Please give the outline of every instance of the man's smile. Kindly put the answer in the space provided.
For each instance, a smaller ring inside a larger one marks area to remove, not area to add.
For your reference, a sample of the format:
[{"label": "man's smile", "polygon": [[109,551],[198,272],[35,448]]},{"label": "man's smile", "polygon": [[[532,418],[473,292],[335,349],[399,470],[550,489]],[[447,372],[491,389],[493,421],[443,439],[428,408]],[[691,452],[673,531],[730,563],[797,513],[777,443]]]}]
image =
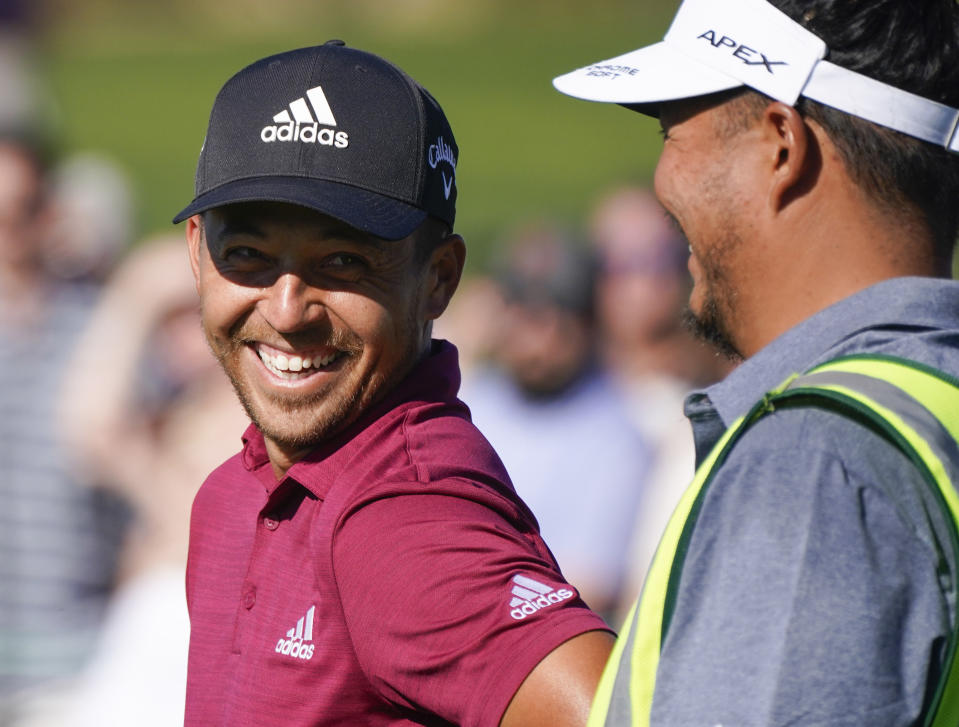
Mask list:
[{"label": "man's smile", "polygon": [[308,378],[326,369],[347,353],[339,350],[332,350],[295,353],[289,352],[284,352],[261,343],[255,343],[253,347],[263,364],[273,375],[285,380],[294,381]]}]

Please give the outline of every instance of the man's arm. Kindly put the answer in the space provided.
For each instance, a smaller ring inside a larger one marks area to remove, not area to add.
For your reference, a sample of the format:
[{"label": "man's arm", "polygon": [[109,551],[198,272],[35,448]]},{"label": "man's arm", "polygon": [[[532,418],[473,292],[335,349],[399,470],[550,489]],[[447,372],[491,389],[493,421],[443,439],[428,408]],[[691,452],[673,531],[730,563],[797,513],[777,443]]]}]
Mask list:
[{"label": "man's arm", "polygon": [[[341,522],[333,544],[334,569],[347,626],[354,635],[355,656],[373,688],[398,707],[435,715],[455,725],[582,724],[613,641],[601,619],[587,609],[556,568],[543,544],[519,531],[495,496],[466,481],[432,481],[429,494],[397,494],[402,488],[389,485],[390,498],[377,495]],[[513,580],[516,575],[552,596],[533,597]],[[514,601],[527,600],[522,610]]]},{"label": "man's arm", "polygon": [[938,670],[939,646],[949,632],[949,614],[937,569],[940,565],[932,506],[919,497],[927,488],[909,459],[872,430],[835,413],[810,409],[780,409],[758,422],[734,448],[710,485],[688,545],[670,627],[661,648],[650,720],[651,725],[734,724],[740,726],[867,724],[871,726],[918,723]]},{"label": "man's arm", "polygon": [[612,634],[602,631],[585,632],[565,642],[548,654],[533,670],[523,682],[508,707],[501,722],[501,727],[580,727],[586,724],[592,699],[615,639]]}]

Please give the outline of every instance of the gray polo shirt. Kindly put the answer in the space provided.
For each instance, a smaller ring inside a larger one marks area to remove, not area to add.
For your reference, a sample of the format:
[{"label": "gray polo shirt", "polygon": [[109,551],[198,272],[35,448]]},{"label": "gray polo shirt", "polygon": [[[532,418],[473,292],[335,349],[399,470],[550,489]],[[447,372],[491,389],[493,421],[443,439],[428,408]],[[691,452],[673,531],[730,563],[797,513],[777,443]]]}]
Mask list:
[{"label": "gray polo shirt", "polygon": [[[743,436],[711,484],[690,542],[671,626],[662,649],[651,724],[702,727],[753,725],[911,725],[920,717],[939,676],[945,638],[955,623],[955,603],[950,595],[957,568],[947,544],[950,524],[931,498],[927,485],[904,455],[870,429],[837,414],[817,409],[790,409],[768,414]],[[959,282],[904,277],[883,282],[834,305],[791,329],[745,362],[723,382],[688,397],[685,410],[692,423],[698,459],[704,457],[726,427],[787,376],[839,355],[873,352],[913,359],[959,377]]]}]

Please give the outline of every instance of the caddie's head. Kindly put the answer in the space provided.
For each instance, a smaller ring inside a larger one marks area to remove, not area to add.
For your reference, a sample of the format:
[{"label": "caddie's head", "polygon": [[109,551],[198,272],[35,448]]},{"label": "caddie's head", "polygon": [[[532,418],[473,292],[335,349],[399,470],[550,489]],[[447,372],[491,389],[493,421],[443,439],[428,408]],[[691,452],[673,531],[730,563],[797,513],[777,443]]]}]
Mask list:
[{"label": "caddie's head", "polygon": [[324,45],[291,51],[257,61],[229,79],[216,97],[197,168],[195,198],[173,221],[185,221],[207,338],[252,418],[264,434],[276,472],[281,473],[326,437],[343,430],[404,377],[430,346],[431,322],[443,311],[459,281],[465,255],[464,241],[452,233],[455,213],[458,148],[442,108],[426,90],[397,67],[378,56],[331,41]]},{"label": "caddie's head", "polygon": [[[655,177],[657,196],[684,231],[691,245],[694,282],[690,308],[711,333],[747,356],[779,330],[758,331],[751,342],[742,339],[749,308],[763,305],[763,299],[749,300],[750,290],[764,292],[758,278],[783,291],[783,279],[801,278],[794,235],[805,232],[806,247],[843,234],[835,214],[862,231],[872,224],[878,240],[894,229],[915,241],[910,252],[884,250],[888,258],[916,257],[915,272],[901,266],[897,274],[947,273],[959,222],[959,4],[952,0],[850,2],[841,0],[684,0],[663,41],[559,76],[553,83],[562,93],[589,100],[616,103],[660,118],[666,140]],[[846,261],[816,252],[819,266],[840,271]],[[890,270],[870,270],[867,259],[862,284],[889,276]],[[828,235],[810,221],[829,220]],[[879,241],[872,251],[879,255],[884,245]],[[787,239],[791,249],[776,248]],[[796,312],[800,321],[810,310]],[[819,218],[808,213],[814,204]]]}]

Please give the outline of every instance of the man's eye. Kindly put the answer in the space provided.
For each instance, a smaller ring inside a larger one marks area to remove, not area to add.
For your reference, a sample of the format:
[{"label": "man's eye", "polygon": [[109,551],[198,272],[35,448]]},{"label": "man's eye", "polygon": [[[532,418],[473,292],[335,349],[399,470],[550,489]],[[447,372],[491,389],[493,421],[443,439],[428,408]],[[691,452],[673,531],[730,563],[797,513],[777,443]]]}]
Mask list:
[{"label": "man's eye", "polygon": [[338,253],[325,259],[324,264],[329,267],[341,267],[360,266],[365,264],[365,260],[359,256],[348,253]]},{"label": "man's eye", "polygon": [[254,248],[243,246],[238,246],[224,250],[223,255],[224,259],[234,262],[245,262],[260,261],[265,259],[265,255]]}]

